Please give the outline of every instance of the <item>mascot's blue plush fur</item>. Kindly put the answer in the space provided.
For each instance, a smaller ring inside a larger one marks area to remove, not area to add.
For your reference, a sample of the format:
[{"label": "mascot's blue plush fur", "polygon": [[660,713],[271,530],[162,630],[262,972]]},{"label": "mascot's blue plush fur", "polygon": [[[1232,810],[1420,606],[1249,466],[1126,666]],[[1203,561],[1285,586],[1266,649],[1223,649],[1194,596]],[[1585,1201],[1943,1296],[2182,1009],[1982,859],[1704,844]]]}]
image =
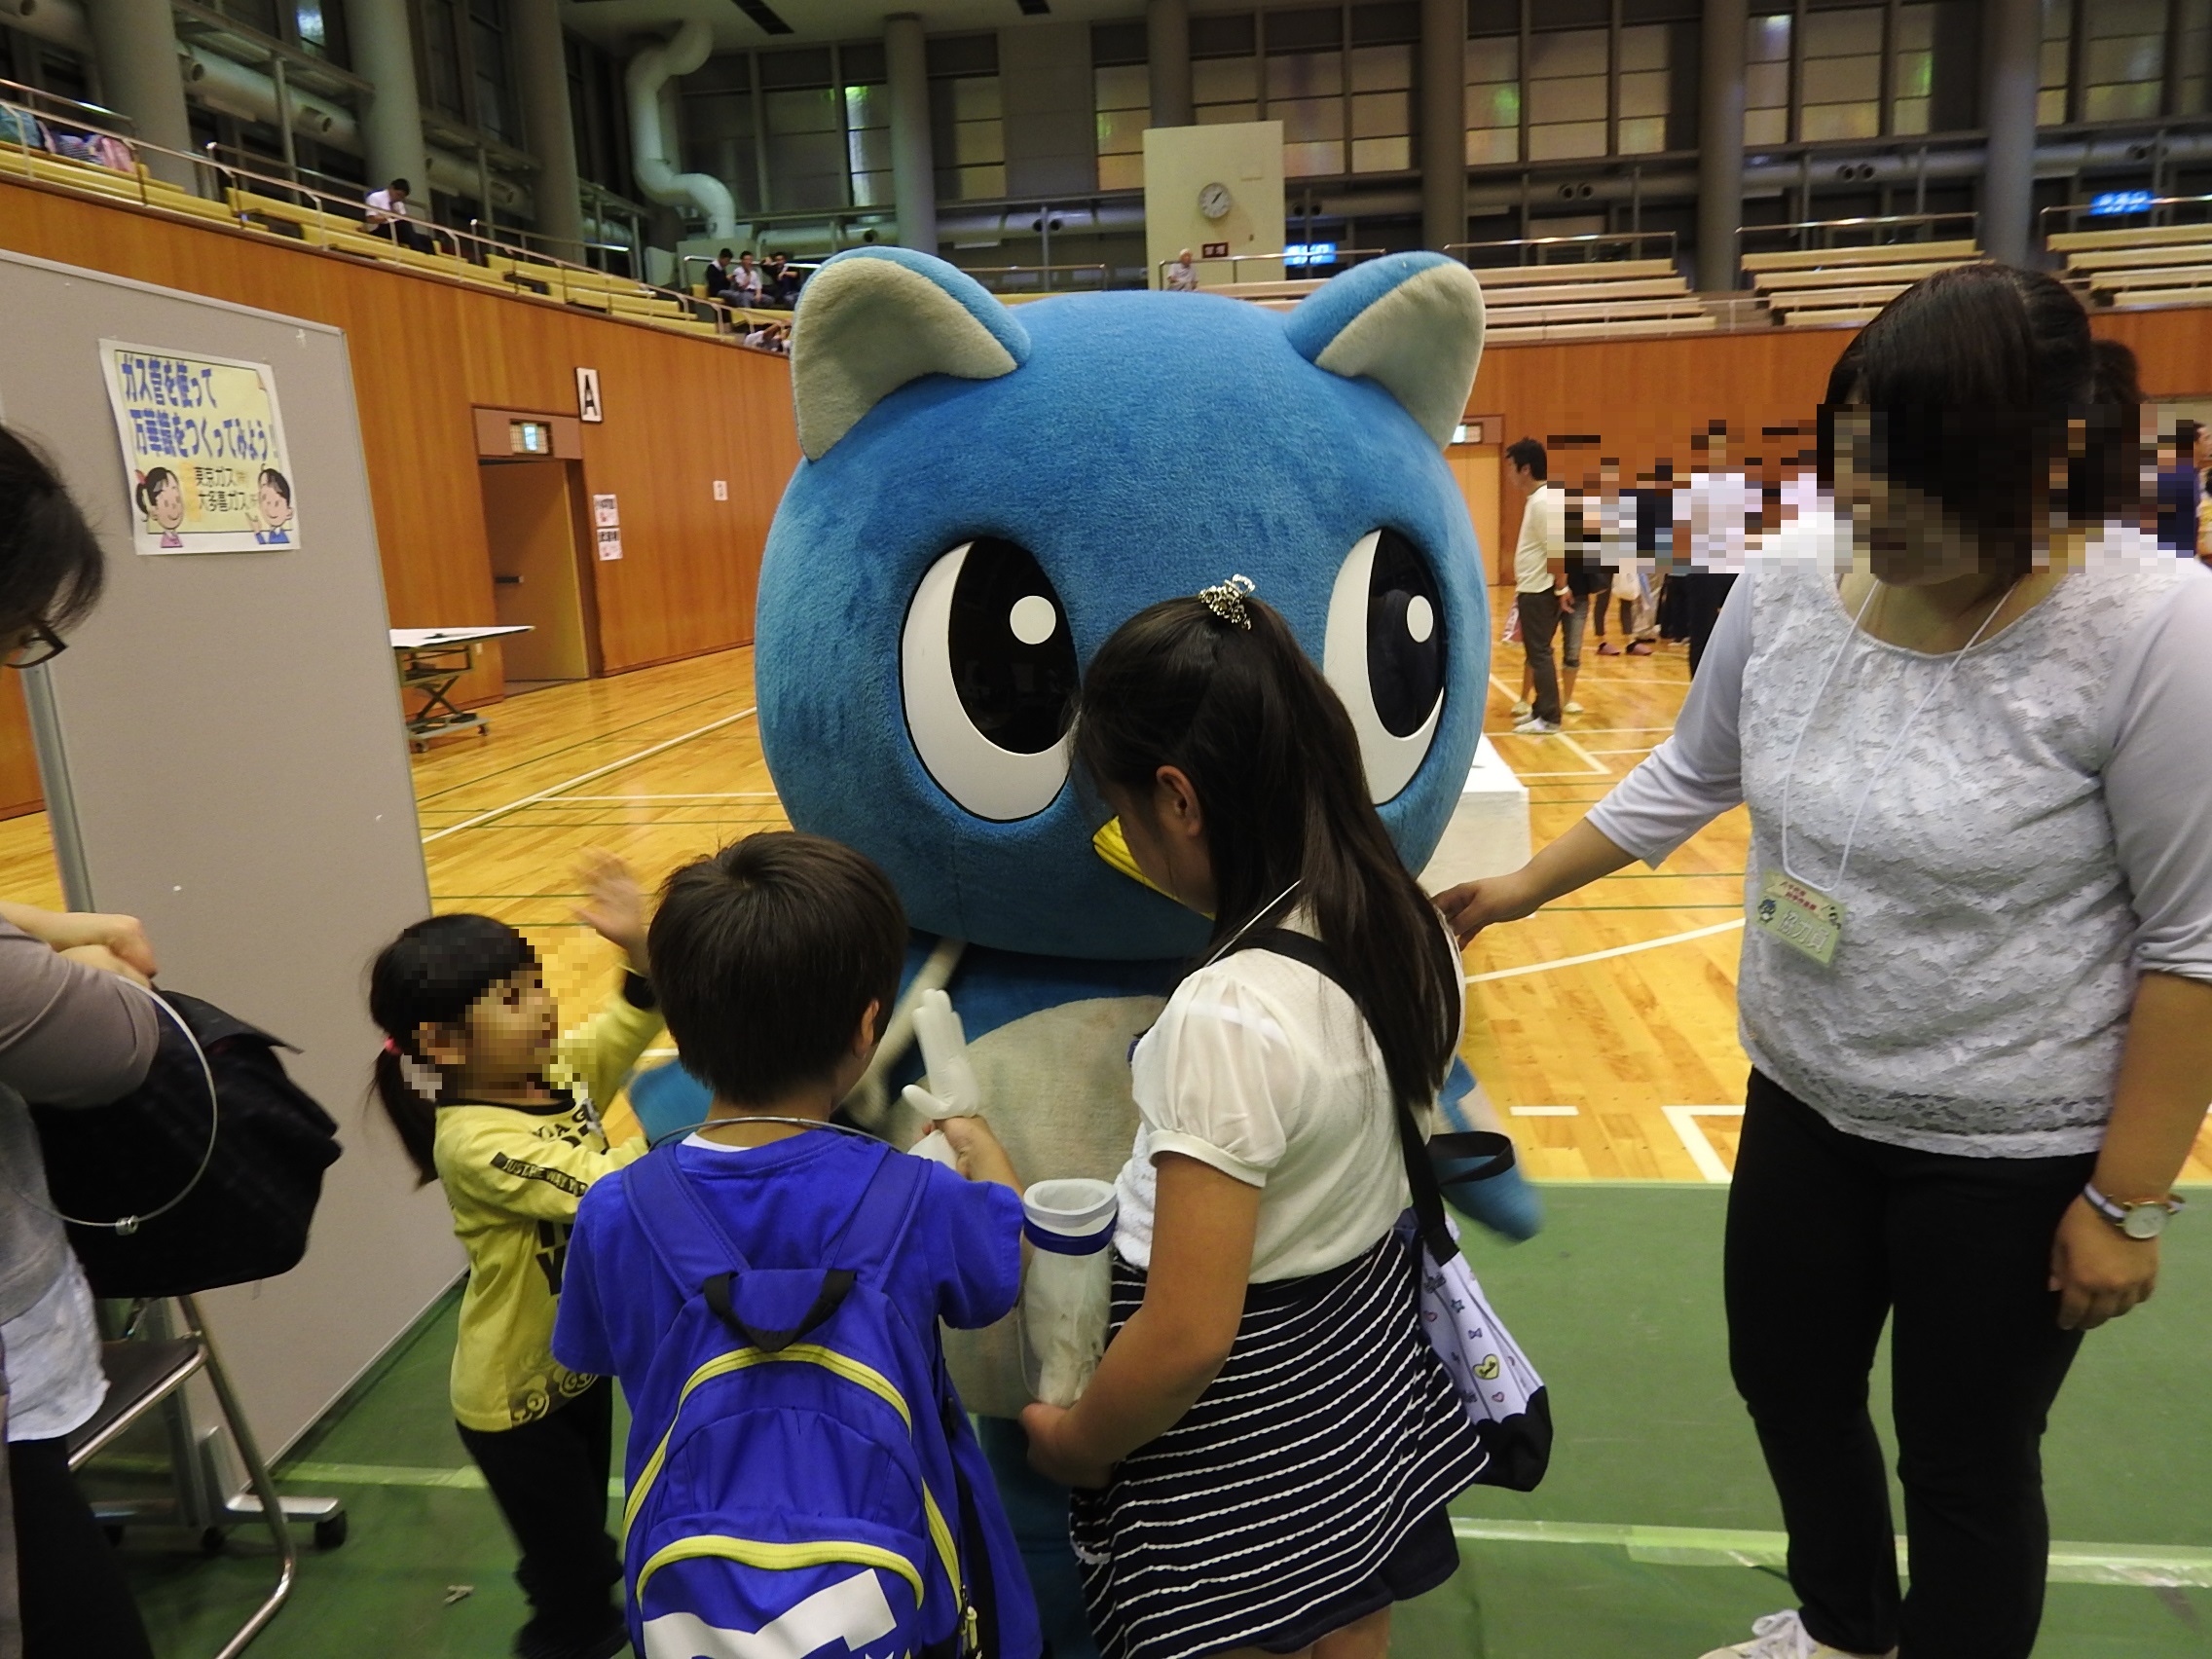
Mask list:
[{"label": "mascot's blue plush fur", "polygon": [[[1144,607],[1242,573],[1286,617],[1350,711],[1380,812],[1413,869],[1431,854],[1468,775],[1486,696],[1488,621],[1480,559],[1462,497],[1439,452],[1463,413],[1482,345],[1482,299],[1471,273],[1435,253],[1399,254],[1352,268],[1283,314],[1230,298],[1156,293],[1075,295],[1009,309],[948,264],[914,252],[869,248],[832,258],[804,289],[792,352],[802,460],[774,521],[760,578],[756,667],[762,743],[792,823],[859,847],[890,872],[918,933],[903,1010],[922,986],[946,985],[964,1020],[987,1113],[1023,1178],[1116,1175],[1134,1138],[1126,1054],[1207,933],[1204,922],[1112,867],[1092,847],[1102,812],[1071,772],[1063,714],[1086,661],[1120,623]],[[965,1401],[987,1418],[1014,1419],[1026,1401],[1012,1322],[948,1346]],[[921,1131],[897,1093],[920,1069],[903,1013],[850,1113],[903,1145]],[[1070,1628],[1064,1534],[1035,1538],[1030,1562],[1049,1627]],[[648,1127],[702,1115],[695,1086],[672,1067],[633,1091]],[[1481,1221],[1516,1237],[1537,1225],[1533,1196],[1516,1175],[1493,1184]],[[1002,1421],[991,1441],[1018,1526],[1023,1520],[1019,1430]],[[1456,1068],[1447,1115],[1465,1123],[1469,1080]]]}]

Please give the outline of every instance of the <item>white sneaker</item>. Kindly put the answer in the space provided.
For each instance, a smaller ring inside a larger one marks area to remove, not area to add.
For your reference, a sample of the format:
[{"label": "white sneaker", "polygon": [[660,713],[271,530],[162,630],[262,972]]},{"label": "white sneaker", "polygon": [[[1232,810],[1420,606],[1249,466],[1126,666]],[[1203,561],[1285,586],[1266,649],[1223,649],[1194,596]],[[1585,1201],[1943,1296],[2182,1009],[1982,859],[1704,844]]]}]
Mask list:
[{"label": "white sneaker", "polygon": [[1556,734],[1562,729],[1557,722],[1544,720],[1531,716],[1518,722],[1513,728],[1516,735],[1543,735]]},{"label": "white sneaker", "polygon": [[1570,701],[1564,703],[1564,713],[1571,715],[1580,715],[1586,712],[1582,705],[1575,701]]},{"label": "white sneaker", "polygon": [[1511,712],[1516,718],[1525,719],[1530,716],[1532,711],[1532,704],[1526,700],[1519,700],[1512,705]]},{"label": "white sneaker", "polygon": [[[1716,1648],[1704,1655],[1702,1659],[1874,1659],[1874,1656],[1856,1656],[1814,1640],[1804,1628],[1797,1611],[1793,1609],[1762,1617],[1754,1622],[1751,1641]],[[1894,1659],[1895,1649],[1877,1659]]]}]

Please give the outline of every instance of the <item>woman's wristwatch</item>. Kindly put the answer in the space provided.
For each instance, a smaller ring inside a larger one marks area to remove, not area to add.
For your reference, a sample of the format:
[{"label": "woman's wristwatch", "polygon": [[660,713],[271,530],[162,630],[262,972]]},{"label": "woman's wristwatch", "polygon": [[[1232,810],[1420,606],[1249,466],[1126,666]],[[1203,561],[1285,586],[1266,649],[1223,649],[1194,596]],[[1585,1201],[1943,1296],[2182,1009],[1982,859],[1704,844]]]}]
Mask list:
[{"label": "woman's wristwatch", "polygon": [[2137,1202],[2120,1202],[2108,1198],[2092,1182],[2084,1185],[2083,1196],[2091,1208],[2127,1237],[2138,1240],[2154,1240],[2162,1233],[2170,1217],[2186,1206],[2186,1200],[2175,1197]]}]

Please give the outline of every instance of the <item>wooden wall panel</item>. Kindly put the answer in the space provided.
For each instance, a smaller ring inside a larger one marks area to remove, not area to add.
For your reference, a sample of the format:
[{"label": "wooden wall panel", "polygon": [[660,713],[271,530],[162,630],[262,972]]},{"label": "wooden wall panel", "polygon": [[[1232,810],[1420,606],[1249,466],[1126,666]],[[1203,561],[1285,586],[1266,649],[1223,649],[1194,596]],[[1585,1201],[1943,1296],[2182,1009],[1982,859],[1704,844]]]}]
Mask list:
[{"label": "wooden wall panel", "polygon": [[[494,612],[472,416],[475,406],[572,414],[576,365],[598,368],[608,418],[585,429],[584,488],[621,500],[624,559],[596,567],[605,669],[612,672],[750,642],[757,567],[769,521],[797,455],[786,362],[772,356],[593,316],[571,308],[501,296],[216,226],[175,221],[29,186],[0,181],[0,247],[334,324],[347,330],[393,626],[490,623]],[[463,689],[473,702],[499,694],[496,654]],[[728,500],[713,499],[716,478],[728,481]]]},{"label": "wooden wall panel", "polygon": [[43,805],[42,787],[19,677],[12,671],[0,670],[0,821],[41,809]]}]

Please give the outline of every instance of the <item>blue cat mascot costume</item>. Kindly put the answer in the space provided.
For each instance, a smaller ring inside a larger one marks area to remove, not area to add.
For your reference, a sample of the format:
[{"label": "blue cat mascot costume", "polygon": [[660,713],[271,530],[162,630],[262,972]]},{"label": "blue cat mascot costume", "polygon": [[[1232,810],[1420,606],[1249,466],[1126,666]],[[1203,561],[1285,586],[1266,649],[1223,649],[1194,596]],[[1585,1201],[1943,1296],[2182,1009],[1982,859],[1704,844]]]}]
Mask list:
[{"label": "blue cat mascot costume", "polygon": [[[1103,813],[1071,772],[1064,712],[1088,657],[1134,611],[1242,572],[1288,620],[1352,714],[1375,799],[1410,868],[1427,861],[1468,774],[1486,697],[1488,604],[1464,499],[1439,453],[1461,417],[1480,354],[1484,308],[1473,275],[1437,253],[1399,254],[1353,267],[1284,314],[1231,298],[1141,292],[1069,296],[1010,309],[945,262],[904,250],[866,247],[830,259],[803,290],[792,356],[801,461],[774,520],[760,577],[756,665],[761,736],[776,788],[793,825],[857,846],[891,874],[918,933],[898,1015],[847,1115],[903,1146],[925,1128],[898,1092],[921,1073],[907,1012],[921,988],[944,985],[963,1018],[989,1120],[1024,1179],[1116,1176],[1137,1128],[1126,1058],[1206,935],[1206,923],[1110,866],[1092,847]],[[947,1338],[952,1366],[1016,1525],[1056,1659],[1091,1654],[1060,1492],[1028,1470],[1017,1417],[1027,1400],[1014,1321]],[[673,1066],[633,1090],[647,1126],[702,1116],[704,1096]],[[1517,1174],[1488,1184],[1482,1222],[1513,1237],[1535,1231],[1536,1199]],[[1456,1065],[1446,1113],[1460,1127],[1488,1112]]]}]

